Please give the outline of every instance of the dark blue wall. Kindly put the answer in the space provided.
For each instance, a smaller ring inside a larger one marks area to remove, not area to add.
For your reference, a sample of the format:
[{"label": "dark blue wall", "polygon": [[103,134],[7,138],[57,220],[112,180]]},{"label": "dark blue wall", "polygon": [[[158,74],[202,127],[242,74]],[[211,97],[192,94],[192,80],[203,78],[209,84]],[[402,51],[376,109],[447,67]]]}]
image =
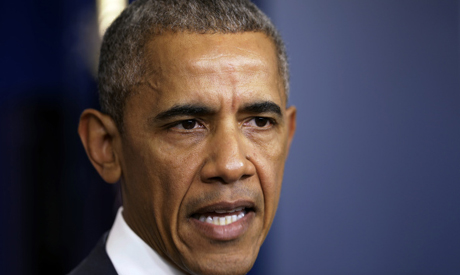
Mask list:
[{"label": "dark blue wall", "polygon": [[115,188],[102,182],[87,159],[77,134],[78,119],[82,110],[87,107],[97,107],[97,88],[89,69],[91,61],[86,56],[90,52],[93,33],[89,30],[95,30],[94,3],[90,0],[67,1],[57,0],[38,1],[26,0],[22,1],[0,1],[0,31],[1,35],[0,52],[0,183],[1,187],[0,198],[0,274],[65,274],[87,254],[102,233],[110,227],[113,217]]}]

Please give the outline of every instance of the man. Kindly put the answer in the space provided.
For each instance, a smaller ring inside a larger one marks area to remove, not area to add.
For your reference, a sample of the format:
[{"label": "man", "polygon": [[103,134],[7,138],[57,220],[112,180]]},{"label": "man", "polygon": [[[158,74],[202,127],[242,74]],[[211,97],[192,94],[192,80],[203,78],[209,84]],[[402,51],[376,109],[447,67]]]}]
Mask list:
[{"label": "man", "polygon": [[84,110],[80,120],[79,133],[90,160],[103,179],[110,184],[121,180],[123,205],[109,234],[105,236],[88,258],[70,274],[245,274],[250,270],[272,223],[278,204],[285,160],[295,129],[295,107],[286,108],[288,88],[288,71],[284,46],[276,30],[267,17],[247,0],[182,0],[170,1],[138,0],[129,6],[106,32],[101,50],[99,73],[99,83],[102,112],[91,109]]}]

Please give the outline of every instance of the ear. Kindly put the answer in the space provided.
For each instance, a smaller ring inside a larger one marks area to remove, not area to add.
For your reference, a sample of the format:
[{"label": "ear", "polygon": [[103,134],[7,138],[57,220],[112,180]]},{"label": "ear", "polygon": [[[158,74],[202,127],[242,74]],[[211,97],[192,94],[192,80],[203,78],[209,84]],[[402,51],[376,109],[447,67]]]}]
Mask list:
[{"label": "ear", "polygon": [[290,106],[286,111],[287,125],[288,129],[288,147],[287,149],[289,150],[296,128],[296,109],[294,106]]},{"label": "ear", "polygon": [[78,130],[79,135],[88,156],[91,162],[102,178],[109,183],[115,183],[121,178],[121,167],[119,157],[116,148],[120,140],[120,135],[115,123],[111,117],[93,109],[87,109],[81,114]]}]

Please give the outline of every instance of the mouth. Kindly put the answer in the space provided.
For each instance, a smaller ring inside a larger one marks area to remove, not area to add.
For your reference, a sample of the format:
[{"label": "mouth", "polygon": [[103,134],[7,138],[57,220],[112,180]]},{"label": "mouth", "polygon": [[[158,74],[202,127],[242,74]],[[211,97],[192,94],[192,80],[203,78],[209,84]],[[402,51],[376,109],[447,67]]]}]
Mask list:
[{"label": "mouth", "polygon": [[216,210],[212,212],[208,212],[197,214],[192,215],[192,218],[199,220],[200,222],[222,226],[228,225],[236,222],[241,219],[249,212],[254,210],[251,208],[246,208],[241,206],[239,207],[227,210]]},{"label": "mouth", "polygon": [[255,216],[255,208],[253,202],[241,201],[240,202],[232,203],[222,202],[201,208],[190,216],[190,220],[201,233],[210,239],[219,240],[231,240],[239,237],[248,229]]}]

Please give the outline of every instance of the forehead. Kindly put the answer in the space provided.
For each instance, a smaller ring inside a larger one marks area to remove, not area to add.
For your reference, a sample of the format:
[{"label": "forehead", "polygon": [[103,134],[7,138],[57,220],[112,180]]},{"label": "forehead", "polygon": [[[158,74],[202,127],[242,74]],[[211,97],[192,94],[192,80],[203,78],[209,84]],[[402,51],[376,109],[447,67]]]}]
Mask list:
[{"label": "forehead", "polygon": [[149,41],[146,48],[146,56],[148,60],[157,61],[161,61],[166,58],[168,62],[179,60],[191,60],[198,58],[211,61],[216,58],[223,57],[234,58],[240,56],[260,62],[276,62],[276,57],[274,44],[265,34],[258,32],[247,32],[231,34],[222,34],[218,33],[212,34],[203,34],[179,32],[177,33],[168,33],[160,35]]},{"label": "forehead", "polygon": [[276,101],[280,105],[285,104],[284,90],[278,69],[276,50],[274,44],[265,34],[257,32],[248,32],[233,34],[201,34],[180,32],[159,35],[147,43],[145,50],[146,73],[144,81],[152,91],[151,96],[155,98],[155,102],[164,106],[178,104],[188,104],[190,100],[207,101],[214,99],[216,104],[219,96],[228,96],[248,99],[255,96],[260,100],[269,100]]}]

